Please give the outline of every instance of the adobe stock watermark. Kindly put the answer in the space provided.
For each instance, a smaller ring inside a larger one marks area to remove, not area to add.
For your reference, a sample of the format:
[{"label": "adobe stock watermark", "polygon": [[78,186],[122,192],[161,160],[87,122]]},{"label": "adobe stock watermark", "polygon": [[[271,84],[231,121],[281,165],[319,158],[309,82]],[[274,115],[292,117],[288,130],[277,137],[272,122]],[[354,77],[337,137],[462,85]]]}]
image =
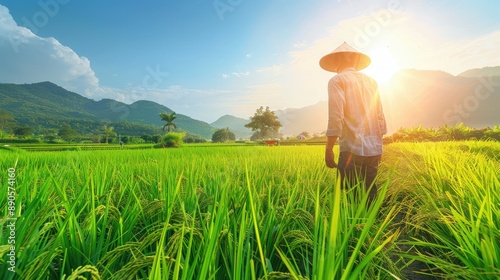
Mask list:
[{"label": "adobe stock watermark", "polygon": [[8,214],[6,222],[7,224],[7,246],[9,246],[7,254],[7,260],[6,262],[9,266],[7,271],[15,272],[16,262],[16,220],[17,222],[16,213],[16,198],[17,194],[15,185],[16,185],[16,168],[9,168],[7,171],[8,176],[7,189],[6,196],[7,194],[7,212]]},{"label": "adobe stock watermark", "polygon": [[[150,66],[145,67],[145,74],[142,80],[142,86],[137,92],[136,101],[143,100],[148,91],[158,88],[165,80],[169,74],[168,72],[163,72],[159,64],[157,64],[154,68]],[[135,109],[134,104],[130,105],[119,102],[112,102],[109,109],[114,113],[119,115],[116,117],[120,120],[125,120],[130,114],[130,110]],[[108,118],[106,121],[110,121]]]},{"label": "adobe stock watermark", "polygon": [[145,69],[147,73],[143,78],[143,86],[146,90],[147,89],[157,88],[164,80],[169,75],[168,72],[162,72],[159,64],[157,64],[155,69],[154,70],[151,66],[147,66]]},{"label": "adobe stock watermark", "polygon": [[500,81],[495,81],[493,76],[488,76],[484,77],[478,77],[479,83],[476,87],[473,94],[466,96],[461,103],[457,103],[453,104],[452,109],[446,110],[443,114],[443,120],[447,123],[460,123],[471,116],[472,113],[479,109],[481,101],[485,101],[494,93],[496,89],[500,88]]},{"label": "adobe stock watermark", "polygon": [[244,0],[213,0],[212,4],[221,22],[222,21],[224,20],[224,14],[228,12],[233,12],[237,6],[238,7],[243,1]]},{"label": "adobe stock watermark", "polygon": [[387,27],[391,24],[393,20],[393,16],[397,14],[402,12],[402,6],[400,0],[390,0],[388,3],[387,8],[376,12],[372,13],[372,17],[365,25],[363,29],[359,28],[356,29],[356,33],[354,39],[354,43],[357,48],[362,49],[368,46],[373,38],[379,36],[383,29]]},{"label": "adobe stock watermark", "polygon": [[[25,16],[22,17],[22,23],[34,33],[38,33],[39,29],[45,27],[49,23],[50,19],[55,17],[60,11],[61,6],[65,5],[71,1],[69,0],[49,0],[45,1],[43,0],[39,0],[37,3],[40,8],[41,9],[36,12],[29,18]],[[11,45],[15,52],[19,52],[20,38],[18,37],[10,38]]]}]

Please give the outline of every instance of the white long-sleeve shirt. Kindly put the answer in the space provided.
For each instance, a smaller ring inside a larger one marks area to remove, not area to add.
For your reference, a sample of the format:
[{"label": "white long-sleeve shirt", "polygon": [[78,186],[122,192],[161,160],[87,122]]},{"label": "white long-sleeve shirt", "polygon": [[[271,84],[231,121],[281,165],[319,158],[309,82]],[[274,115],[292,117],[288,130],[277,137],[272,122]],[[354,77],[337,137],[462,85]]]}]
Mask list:
[{"label": "white long-sleeve shirt", "polygon": [[327,136],[339,136],[340,152],[346,151],[361,156],[372,156],[382,154],[382,135],[387,133],[386,122],[383,112],[377,83],[374,79],[352,68],[348,68],[330,79],[328,86],[329,104],[329,114],[328,125],[326,133]]}]

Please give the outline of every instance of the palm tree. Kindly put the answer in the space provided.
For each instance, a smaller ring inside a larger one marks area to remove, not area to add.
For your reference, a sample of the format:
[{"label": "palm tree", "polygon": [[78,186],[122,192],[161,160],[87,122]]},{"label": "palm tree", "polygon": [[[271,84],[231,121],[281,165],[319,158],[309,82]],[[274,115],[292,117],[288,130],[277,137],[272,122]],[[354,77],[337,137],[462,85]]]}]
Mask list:
[{"label": "palm tree", "polygon": [[109,137],[116,135],[115,131],[114,133],[114,128],[111,126],[104,125],[102,128],[102,132],[105,137],[106,140],[106,144],[108,144],[108,141]]},{"label": "palm tree", "polygon": [[160,115],[161,119],[165,121],[167,123],[162,128],[168,132],[169,132],[173,129],[177,128],[177,127],[173,122],[176,117],[176,113],[174,112],[173,112],[170,114],[166,113],[160,113]]}]

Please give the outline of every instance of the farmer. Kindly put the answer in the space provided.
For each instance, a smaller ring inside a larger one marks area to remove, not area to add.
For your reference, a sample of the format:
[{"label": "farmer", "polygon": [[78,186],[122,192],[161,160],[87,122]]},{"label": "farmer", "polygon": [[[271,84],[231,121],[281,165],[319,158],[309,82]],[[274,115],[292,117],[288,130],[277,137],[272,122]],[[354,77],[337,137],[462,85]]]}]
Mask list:
[{"label": "farmer", "polygon": [[[364,69],[370,64],[371,60],[368,56],[358,51],[344,42],[332,52],[321,58],[320,65],[323,69],[337,74],[328,81],[328,104],[329,108],[325,159],[326,167],[339,169],[343,188],[354,187],[357,181],[364,181],[364,186],[368,192],[370,202],[374,199],[377,193],[377,188],[374,182],[376,177],[382,153],[382,135],[387,133],[386,123],[382,108],[377,84],[374,79],[358,71]],[[340,152],[337,164],[334,155],[333,148],[338,139]]]}]

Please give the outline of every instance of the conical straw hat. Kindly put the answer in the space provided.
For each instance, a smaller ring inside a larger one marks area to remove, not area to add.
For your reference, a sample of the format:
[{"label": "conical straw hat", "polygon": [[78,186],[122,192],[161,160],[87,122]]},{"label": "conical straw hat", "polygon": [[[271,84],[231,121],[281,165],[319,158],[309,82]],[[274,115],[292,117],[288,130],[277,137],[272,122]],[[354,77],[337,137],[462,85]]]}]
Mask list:
[{"label": "conical straw hat", "polygon": [[338,68],[343,59],[345,54],[354,55],[352,56],[357,56],[357,59],[354,59],[356,62],[354,66],[356,70],[361,70],[367,67],[371,63],[371,59],[367,55],[362,53],[349,45],[345,42],[331,52],[320,59],[320,65],[324,70],[332,72],[338,72]]}]

